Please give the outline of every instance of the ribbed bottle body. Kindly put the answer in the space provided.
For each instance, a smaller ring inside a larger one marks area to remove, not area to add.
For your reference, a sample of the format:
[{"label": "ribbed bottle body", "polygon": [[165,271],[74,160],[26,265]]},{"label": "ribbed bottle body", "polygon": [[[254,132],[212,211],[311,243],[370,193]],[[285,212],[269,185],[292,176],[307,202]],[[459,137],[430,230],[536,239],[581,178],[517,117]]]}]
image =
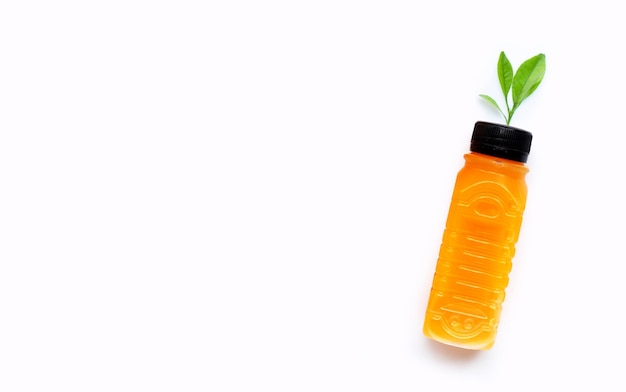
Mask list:
[{"label": "ribbed bottle body", "polygon": [[466,162],[457,177],[435,272],[424,324],[425,335],[440,342],[469,349],[488,349],[494,344],[508,280],[526,202],[527,189],[525,179],[528,169],[521,163],[472,152],[465,155]]}]

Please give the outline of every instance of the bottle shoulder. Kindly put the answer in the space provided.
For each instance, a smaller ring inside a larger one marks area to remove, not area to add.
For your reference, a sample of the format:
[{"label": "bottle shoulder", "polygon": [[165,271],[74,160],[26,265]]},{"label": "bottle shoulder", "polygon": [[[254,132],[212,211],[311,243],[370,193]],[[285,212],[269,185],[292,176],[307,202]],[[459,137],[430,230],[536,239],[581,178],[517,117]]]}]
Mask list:
[{"label": "bottle shoulder", "polygon": [[525,164],[518,162],[474,152],[464,154],[465,164],[462,170],[477,170],[515,178],[519,177],[523,180],[525,175],[528,173],[529,169]]},{"label": "bottle shoulder", "polygon": [[523,209],[527,193],[527,185],[525,179],[525,174],[529,171],[525,165],[498,158],[494,158],[481,154],[471,153],[465,155],[466,163],[463,168],[459,171],[456,181],[454,199],[462,199],[473,200],[477,198],[481,198],[485,195],[490,195],[494,198],[507,205],[511,203]]}]

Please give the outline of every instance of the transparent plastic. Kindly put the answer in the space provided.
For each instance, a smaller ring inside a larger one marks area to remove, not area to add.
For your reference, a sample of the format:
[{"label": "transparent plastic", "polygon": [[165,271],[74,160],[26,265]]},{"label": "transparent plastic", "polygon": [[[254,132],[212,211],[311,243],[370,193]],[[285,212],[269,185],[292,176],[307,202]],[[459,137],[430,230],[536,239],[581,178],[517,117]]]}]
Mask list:
[{"label": "transparent plastic", "polygon": [[528,169],[523,163],[472,152],[465,155],[465,164],[458,174],[453,194],[426,313],[423,331],[426,336],[446,344],[469,349],[489,349],[494,344],[507,285],[526,203],[527,189],[525,179]]}]

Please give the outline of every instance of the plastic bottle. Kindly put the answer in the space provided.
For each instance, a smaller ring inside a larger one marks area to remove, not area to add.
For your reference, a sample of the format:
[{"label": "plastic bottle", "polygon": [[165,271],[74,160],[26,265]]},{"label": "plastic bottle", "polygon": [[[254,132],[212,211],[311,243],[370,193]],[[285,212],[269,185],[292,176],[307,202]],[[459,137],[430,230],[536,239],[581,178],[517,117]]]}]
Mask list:
[{"label": "plastic bottle", "polygon": [[527,192],[525,177],[528,170],[525,165],[531,147],[532,134],[519,128],[483,122],[476,122],[472,136],[470,153],[465,154],[465,164],[458,174],[453,194],[426,313],[423,331],[427,337],[446,344],[469,349],[490,349],[495,340],[506,288],[525,207]]}]

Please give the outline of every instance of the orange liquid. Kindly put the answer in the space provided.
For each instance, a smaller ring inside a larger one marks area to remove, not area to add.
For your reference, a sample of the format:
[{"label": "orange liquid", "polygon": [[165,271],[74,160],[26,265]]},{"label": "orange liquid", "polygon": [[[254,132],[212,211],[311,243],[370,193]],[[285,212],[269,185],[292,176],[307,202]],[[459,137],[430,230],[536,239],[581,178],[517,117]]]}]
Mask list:
[{"label": "orange liquid", "polygon": [[426,336],[443,343],[469,349],[488,349],[494,344],[506,288],[525,207],[527,191],[525,176],[529,169],[522,163],[472,152],[465,155],[466,164],[458,173],[429,300],[423,329]]}]

